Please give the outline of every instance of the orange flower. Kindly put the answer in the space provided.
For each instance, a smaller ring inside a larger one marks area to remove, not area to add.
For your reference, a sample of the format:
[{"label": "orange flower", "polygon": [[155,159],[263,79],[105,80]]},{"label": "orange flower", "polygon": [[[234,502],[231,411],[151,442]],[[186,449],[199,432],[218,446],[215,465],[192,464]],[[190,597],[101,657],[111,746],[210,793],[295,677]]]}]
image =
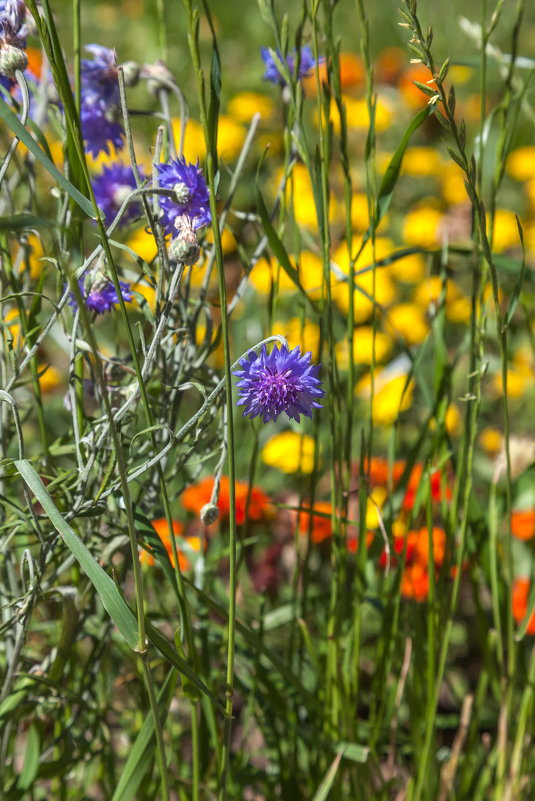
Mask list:
[{"label": "orange flower", "polygon": [[[166,518],[160,518],[152,521],[153,527],[167,550],[171,563],[174,568],[174,558],[171,538],[169,534],[169,529]],[[179,565],[180,571],[187,571],[190,567],[190,562],[181,550],[177,546]],[[186,543],[194,552],[198,553],[201,548],[201,539],[195,536],[186,538]],[[151,553],[143,548],[140,555],[140,562],[149,566],[154,565],[155,560]],[[173,535],[178,536],[182,535],[183,527],[180,522],[173,520],[172,523]]]},{"label": "orange flower", "polygon": [[[417,491],[421,483],[423,472],[423,463],[416,463],[410,475],[406,493],[403,503],[403,509],[409,511],[413,508]],[[441,471],[437,470],[431,473],[431,496],[433,501],[440,501],[442,498],[442,486]],[[451,500],[452,494],[450,487],[446,486],[445,493],[446,500]]]},{"label": "orange flower", "polygon": [[[372,457],[370,461],[369,473],[370,485],[372,488],[378,486],[385,486],[388,484],[390,472],[389,463],[387,459],[382,457]],[[391,472],[393,484],[395,485],[403,473],[405,466],[405,462],[401,461],[395,461],[392,465]],[[367,459],[365,465],[365,475],[367,472]]]},{"label": "orange flower", "polygon": [[[530,583],[528,578],[518,578],[513,582],[512,599],[512,608],[513,616],[517,623],[521,623],[526,616],[528,609],[527,607],[530,588]],[[535,611],[528,622],[527,633],[531,635],[535,635]]]},{"label": "orange flower", "polygon": [[511,514],[511,528],[513,536],[521,540],[527,541],[533,539],[535,536],[535,509],[528,510],[514,510]]},{"label": "orange flower", "polygon": [[[406,561],[401,582],[401,592],[404,597],[422,601],[427,597],[429,586],[429,532],[425,526],[417,530],[409,531],[406,536],[394,537],[392,563],[396,564],[397,560],[395,555],[402,555],[406,541]],[[438,527],[433,527],[432,533],[433,551],[433,558],[435,571],[439,570],[444,561],[446,540],[445,532]],[[386,554],[383,550],[379,563],[381,567],[386,567]]]},{"label": "orange flower", "polygon": [[[332,536],[331,514],[332,510],[332,506],[329,502],[323,501],[315,502],[311,510],[313,520],[311,532],[311,542],[317,544],[322,542]],[[307,536],[310,524],[310,514],[306,512],[301,512],[299,516],[299,521],[300,535]]]},{"label": "orange flower", "polygon": [[399,80],[398,87],[403,98],[409,107],[415,109],[423,106],[429,101],[429,97],[417,87],[413,81],[416,81],[427,86],[432,89],[436,89],[436,85],[429,70],[422,64],[414,64],[405,70]]},{"label": "orange flower", "polygon": [[[185,509],[199,515],[202,508],[210,502],[215,480],[211,476],[198,483],[187,487],[182,496],[182,502]],[[266,507],[269,503],[269,498],[260,488],[252,486],[249,510],[249,520],[258,521],[266,514]],[[244,523],[249,485],[246,481],[236,481],[235,487],[236,503],[236,521],[239,526]],[[223,476],[221,480],[219,499],[217,504],[222,518],[228,517],[230,509],[229,494],[229,480],[227,476]]]},{"label": "orange flower", "polygon": [[[350,88],[364,85],[366,78],[366,73],[361,58],[355,54],[351,53],[342,53],[340,56],[340,82],[342,91],[346,90]],[[315,72],[303,79],[303,87],[307,95],[315,95],[317,86],[316,83],[316,77]],[[318,65],[320,85],[327,81],[327,63],[324,61]]]},{"label": "orange flower", "polygon": [[429,590],[429,575],[427,569],[419,563],[415,563],[406,567],[403,573],[401,584],[401,592],[404,597],[415,600],[420,602],[426,600]]}]

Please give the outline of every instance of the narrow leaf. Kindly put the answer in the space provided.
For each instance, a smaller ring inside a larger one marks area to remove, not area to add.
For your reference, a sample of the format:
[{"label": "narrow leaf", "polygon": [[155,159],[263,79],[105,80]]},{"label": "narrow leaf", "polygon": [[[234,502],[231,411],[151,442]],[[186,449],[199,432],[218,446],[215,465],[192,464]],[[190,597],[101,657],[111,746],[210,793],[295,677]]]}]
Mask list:
[{"label": "narrow leaf", "polygon": [[91,202],[71,183],[66,178],[56,167],[35,141],[29,132],[22,124],[0,95],[0,118],[4,120],[9,129],[19,138],[35,157],[39,162],[90,218],[95,218],[95,211]]},{"label": "narrow leaf", "polygon": [[27,460],[15,460],[15,466],[29,488],[41,505],[46,514],[73,554],[86,574],[93,584],[105,608],[129,646],[135,650],[138,645],[138,628],[136,618],[119,592],[112,579],[101,567],[68,523],[64,520],[47,491],[41,479],[32,466]]}]

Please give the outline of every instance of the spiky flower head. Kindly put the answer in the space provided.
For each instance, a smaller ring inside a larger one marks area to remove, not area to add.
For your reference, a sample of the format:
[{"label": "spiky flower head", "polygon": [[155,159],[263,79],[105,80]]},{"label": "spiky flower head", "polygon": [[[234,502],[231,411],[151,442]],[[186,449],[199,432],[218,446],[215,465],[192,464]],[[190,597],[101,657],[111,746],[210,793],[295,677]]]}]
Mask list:
[{"label": "spiky flower head", "polygon": [[[282,76],[275,59],[268,48],[261,48],[261,55],[266,68],[263,79],[282,86],[286,86],[286,79]],[[299,64],[297,78],[301,80],[308,75],[314,69],[316,62],[309,46],[303,46],[300,51]],[[296,52],[294,49],[286,58],[286,62],[288,66],[289,72],[293,75],[296,56]],[[284,62],[284,58],[279,50],[275,51],[280,61]]]},{"label": "spiky flower head", "polygon": [[26,10],[25,3],[20,0],[0,0],[0,75],[3,79],[2,84],[9,92],[13,87],[12,79],[17,70],[24,71],[29,63],[25,52],[27,32],[27,27],[24,23]]},{"label": "spiky flower head", "polygon": [[[93,189],[98,206],[104,212],[106,225],[110,225],[125,200],[136,187],[136,180],[131,166],[118,163],[108,166],[104,166],[101,173],[95,176],[92,180]],[[141,214],[141,204],[137,199],[128,204],[120,221],[119,225],[124,225]]]},{"label": "spiky flower head", "polygon": [[[98,268],[95,273],[90,275],[89,280],[84,275],[79,281],[79,287],[87,308],[99,315],[110,310],[119,303],[119,300],[115,286],[111,280]],[[125,282],[120,281],[121,296],[125,302],[132,302],[132,297],[129,285]],[[69,302],[72,308],[76,310],[79,306],[73,294],[72,293]]]},{"label": "spiky flower head", "polygon": [[277,344],[268,356],[265,344],[259,355],[252,350],[240,361],[241,369],[233,372],[239,379],[237,386],[239,393],[238,405],[245,406],[243,416],[261,416],[264,423],[274,420],[284,411],[289,418],[300,422],[300,414],[312,417],[312,409],[322,407],[318,400],[325,396],[318,375],[320,365],[311,365],[311,352],[301,354],[299,345],[290,351],[287,346]]},{"label": "spiky flower head", "polygon": [[182,263],[188,266],[192,266],[197,263],[200,257],[200,248],[195,231],[190,218],[186,214],[175,218],[174,226],[176,231],[169,244],[168,255],[171,262],[176,263]]},{"label": "spiky flower head", "polygon": [[183,158],[179,158],[168,163],[156,165],[159,173],[159,187],[174,191],[174,197],[160,196],[159,202],[162,213],[161,221],[167,233],[174,233],[175,221],[178,217],[186,216],[190,219],[192,228],[196,230],[211,223],[211,214],[209,206],[209,192],[201,169],[197,160],[196,164],[190,164]]}]

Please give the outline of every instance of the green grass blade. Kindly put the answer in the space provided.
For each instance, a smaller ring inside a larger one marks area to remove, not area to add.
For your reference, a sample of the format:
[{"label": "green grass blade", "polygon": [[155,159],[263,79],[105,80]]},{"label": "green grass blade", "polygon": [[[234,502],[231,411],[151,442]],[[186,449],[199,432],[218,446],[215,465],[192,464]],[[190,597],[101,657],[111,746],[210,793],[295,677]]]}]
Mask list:
[{"label": "green grass blade", "polygon": [[57,182],[89,217],[94,218],[94,209],[92,203],[69,181],[65,177],[57,168],[35,141],[29,132],[22,124],[18,118],[0,96],[0,117],[14,134],[28,149]]},{"label": "green grass blade", "polygon": [[[135,740],[114,793],[111,801],[131,801],[138,789],[142,781],[149,764],[152,758],[155,746],[154,723],[152,712],[150,712],[146,718]],[[173,668],[169,673],[158,695],[158,713],[162,722],[166,715],[176,686],[178,674]]]},{"label": "green grass blade", "polygon": [[15,466],[29,488],[41,505],[51,522],[65,542],[94,586],[105,608],[129,646],[135,651],[138,644],[138,629],[136,619],[114,583],[111,577],[107,575],[68,523],[64,520],[47,491],[41,479],[32,466],[27,460],[15,460]]}]

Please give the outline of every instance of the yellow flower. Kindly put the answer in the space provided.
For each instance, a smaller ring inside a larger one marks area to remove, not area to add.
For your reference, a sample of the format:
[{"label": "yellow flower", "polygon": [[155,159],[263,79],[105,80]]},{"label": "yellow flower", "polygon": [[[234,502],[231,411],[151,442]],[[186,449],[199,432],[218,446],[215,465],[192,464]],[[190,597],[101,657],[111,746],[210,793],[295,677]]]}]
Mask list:
[{"label": "yellow flower", "polygon": [[[288,205],[293,197],[293,212],[297,223],[310,228],[317,229],[317,218],[316,209],[312,187],[307,169],[303,164],[296,164],[286,184],[285,191],[285,198]],[[272,183],[272,187],[274,194],[279,187],[283,174],[283,170],[278,170]],[[329,217],[332,222],[336,216],[336,200],[331,193],[330,202]]]},{"label": "yellow flower", "polygon": [[388,271],[392,277],[401,282],[411,284],[418,283],[424,279],[426,271],[426,265],[424,257],[421,253],[414,253],[391,262],[388,266]]},{"label": "yellow flower", "polygon": [[[154,288],[143,280],[131,285],[132,292],[142,295],[151,310],[152,314],[154,314],[156,305],[156,293]],[[133,298],[133,302],[140,306],[140,302],[136,299],[134,294]]]},{"label": "yellow flower", "polygon": [[459,434],[461,429],[461,417],[458,406],[450,404],[447,409],[445,419],[446,430],[451,436],[455,436]]},{"label": "yellow flower", "polygon": [[425,313],[421,306],[414,303],[401,303],[392,307],[389,311],[387,317],[387,323],[394,336],[401,336],[405,341],[407,345],[414,345],[422,343],[426,338],[429,332],[430,327],[426,319]]},{"label": "yellow flower", "polygon": [[442,167],[440,176],[442,183],[442,192],[444,200],[450,205],[454,205],[467,200],[467,194],[464,182],[464,174],[461,168],[456,164],[452,162]]},{"label": "yellow flower", "polygon": [[314,461],[315,443],[312,437],[305,435],[301,435],[292,431],[285,431],[272,437],[266,444],[262,450],[262,459],[268,465],[276,468],[285,473],[289,474],[298,472],[311,473],[313,469]]},{"label": "yellow flower", "polygon": [[38,367],[38,379],[40,388],[42,393],[46,394],[53,391],[59,387],[64,387],[64,378],[62,373],[54,366],[44,364],[40,364]]},{"label": "yellow flower", "polygon": [[[353,347],[354,361],[355,365],[363,364],[370,365],[372,361],[373,337],[373,328],[370,326],[358,326],[354,332]],[[375,364],[383,363],[388,356],[392,347],[392,340],[390,336],[380,331],[376,331],[375,338]],[[336,344],[335,348],[337,363],[341,369],[348,369],[349,361],[347,339],[341,342]]]},{"label": "yellow flower", "polygon": [[351,214],[351,219],[352,227],[354,231],[362,233],[366,231],[369,225],[368,201],[367,196],[363,193],[354,193],[352,197]]},{"label": "yellow flower", "polygon": [[18,309],[13,308],[4,313],[3,319],[4,329],[4,337],[7,343],[12,340],[10,346],[17,351],[22,345],[23,338]]},{"label": "yellow flower", "polygon": [[[466,322],[470,319],[471,313],[471,302],[469,297],[464,294],[460,287],[453,281],[447,279],[445,300],[446,308],[446,316],[449,321],[455,323],[461,323]],[[413,302],[422,307],[424,310],[433,312],[433,307],[437,307],[442,289],[442,279],[438,276],[430,276],[417,287],[413,294]]]},{"label": "yellow flower", "polygon": [[[520,398],[527,392],[534,387],[535,364],[532,351],[530,347],[525,345],[520,347],[515,351],[512,362],[508,365],[507,376],[507,396],[513,398]],[[501,372],[495,375],[493,381],[496,391],[501,394],[503,393],[503,384]]]},{"label": "yellow flower", "polygon": [[274,111],[274,105],[272,100],[265,95],[259,93],[243,91],[237,94],[232,98],[228,104],[227,110],[229,115],[237,120],[241,123],[249,124],[254,114],[258,112],[263,120],[271,117]]},{"label": "yellow flower", "polygon": [[295,291],[296,287],[282,267],[273,259],[268,261],[266,258],[261,258],[254,266],[250,273],[249,280],[256,290],[264,294],[268,294],[271,290],[271,286],[278,279],[278,288],[279,292],[290,291]]},{"label": "yellow flower", "polygon": [[434,176],[438,176],[443,168],[443,161],[441,155],[436,149],[429,147],[411,147],[406,150],[403,158],[402,167],[402,173],[408,175],[417,177]]},{"label": "yellow flower", "polygon": [[126,244],[142,259],[149,264],[154,259],[157,254],[157,245],[154,236],[144,228],[141,228],[132,234]]},{"label": "yellow flower", "polygon": [[440,224],[442,220],[442,214],[435,208],[430,205],[423,205],[418,208],[411,210],[406,216],[404,220],[402,234],[403,240],[407,245],[416,246],[429,249],[434,248],[440,243]]},{"label": "yellow flower", "polygon": [[535,146],[529,145],[518,148],[511,152],[507,160],[507,171],[512,178],[520,182],[535,178]]},{"label": "yellow flower", "polygon": [[383,487],[376,487],[367,499],[366,514],[366,529],[374,529],[379,528],[379,516],[385,501],[388,495],[387,489]]},{"label": "yellow flower", "polygon": [[272,327],[272,335],[281,335],[286,338],[291,349],[295,348],[298,344],[303,352],[312,352],[312,361],[317,361],[319,356],[319,343],[320,333],[319,326],[315,323],[309,320],[305,320],[302,326],[299,317],[294,317],[285,323],[280,321],[274,323]]},{"label": "yellow flower", "polygon": [[[370,269],[355,276],[355,282],[354,303],[355,320],[362,323],[371,316],[373,308],[371,297],[373,292],[373,271]],[[375,295],[376,303],[380,306],[387,306],[395,300],[397,293],[387,267],[378,267],[375,271]],[[349,289],[348,282],[341,282],[333,288],[333,298],[343,313],[347,315],[349,308]],[[339,270],[346,275],[349,273],[349,254],[345,242],[333,254],[332,260]],[[372,264],[372,249],[371,242],[367,242],[355,266],[356,273]],[[393,246],[390,240],[379,237],[376,241],[376,260],[383,258],[391,251]]]},{"label": "yellow flower", "polygon": [[515,215],[513,212],[503,209],[497,209],[494,220],[493,252],[500,253],[512,247],[520,246],[520,239]]},{"label": "yellow flower", "polygon": [[316,254],[310,251],[301,251],[299,261],[299,275],[301,285],[312,299],[319,299],[322,294],[323,278],[323,263],[321,258]]},{"label": "yellow flower", "polygon": [[503,435],[499,429],[490,426],[481,430],[479,437],[479,442],[484,450],[491,455],[496,455],[501,450],[503,442]]},{"label": "yellow flower", "polygon": [[[359,99],[355,99],[347,95],[343,95],[342,99],[346,109],[346,117],[348,129],[363,132],[369,130],[369,116],[367,102],[364,98]],[[378,99],[375,112],[375,129],[377,133],[386,130],[390,125],[392,118],[392,114],[387,102],[383,99]],[[336,104],[333,100],[331,103],[330,115],[333,126],[336,133],[340,133],[340,118]]]},{"label": "yellow flower", "polygon": [[[414,379],[410,379],[407,386],[407,375],[408,365],[405,360],[397,359],[387,367],[375,373],[374,380],[374,393],[372,401],[372,417],[375,424],[388,426],[395,422],[400,412],[407,410],[412,404],[414,385]],[[371,377],[369,373],[358,382],[355,390],[357,394],[369,398],[371,390]]]},{"label": "yellow flower", "polygon": [[448,72],[448,77],[454,85],[458,85],[463,84],[469,81],[472,76],[474,72],[472,68],[467,66],[459,65],[452,65]]},{"label": "yellow flower", "polygon": [[[221,233],[221,242],[222,250],[224,255],[233,252],[237,249],[237,242],[234,236],[228,228],[225,228]],[[213,243],[213,229],[209,228],[204,240],[208,244]]]},{"label": "yellow flower", "polygon": [[[218,121],[218,128],[217,145],[218,153],[225,161],[232,161],[240,152],[246,136],[246,131],[243,125],[228,115],[220,115]],[[198,158],[201,163],[206,158],[206,150],[204,136],[201,124],[193,120],[187,121],[184,137],[183,157],[190,163],[195,163]],[[180,119],[174,119],[172,122],[173,134],[178,148],[180,140],[181,125]]]}]

